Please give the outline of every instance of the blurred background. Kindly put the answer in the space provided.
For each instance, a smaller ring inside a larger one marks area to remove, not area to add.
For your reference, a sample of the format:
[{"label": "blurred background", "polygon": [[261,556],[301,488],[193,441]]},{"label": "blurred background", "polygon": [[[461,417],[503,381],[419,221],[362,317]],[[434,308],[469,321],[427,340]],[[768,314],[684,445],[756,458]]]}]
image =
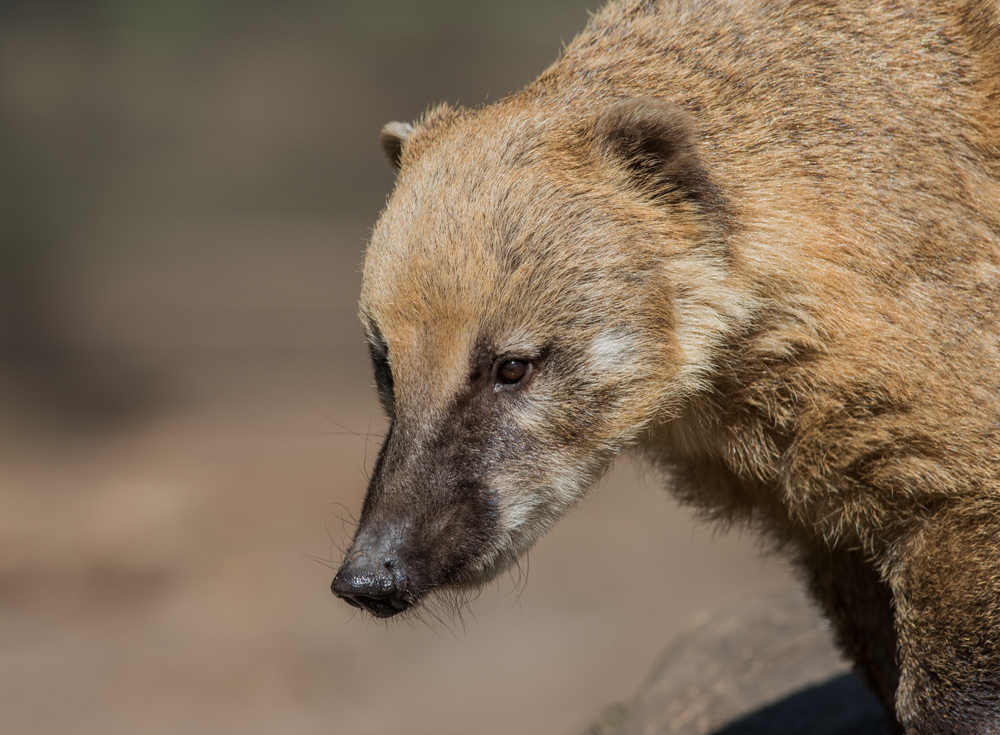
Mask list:
[{"label": "blurred background", "polygon": [[664,646],[696,613],[793,586],[786,568],[760,556],[752,538],[715,534],[673,503],[640,463],[623,459],[611,478],[531,552],[528,578],[508,577],[485,591],[462,622],[381,625],[334,600],[328,589],[383,430],[355,308],[364,242],[394,179],[375,142],[382,123],[415,118],[436,100],[479,105],[521,87],[544,69],[583,26],[598,0],[25,0],[0,3],[0,709],[4,733],[527,733],[580,733],[605,705],[630,696]]}]

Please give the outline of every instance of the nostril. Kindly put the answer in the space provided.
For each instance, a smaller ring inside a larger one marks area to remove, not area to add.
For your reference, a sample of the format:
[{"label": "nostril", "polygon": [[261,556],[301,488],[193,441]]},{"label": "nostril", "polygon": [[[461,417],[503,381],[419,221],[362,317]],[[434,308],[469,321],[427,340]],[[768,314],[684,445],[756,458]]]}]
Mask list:
[{"label": "nostril", "polygon": [[405,566],[398,557],[392,556],[384,559],[384,568],[392,577],[398,595],[402,595],[406,592],[408,584],[408,579]]},{"label": "nostril", "polygon": [[338,597],[343,600],[348,604],[356,608],[363,609],[362,604],[349,595],[340,594],[334,589],[334,594]]}]

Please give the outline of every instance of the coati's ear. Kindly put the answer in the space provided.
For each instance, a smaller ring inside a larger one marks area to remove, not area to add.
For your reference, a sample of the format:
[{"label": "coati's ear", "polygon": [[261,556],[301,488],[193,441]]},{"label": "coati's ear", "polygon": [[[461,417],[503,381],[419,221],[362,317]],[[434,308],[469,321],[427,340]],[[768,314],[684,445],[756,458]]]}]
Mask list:
[{"label": "coati's ear", "polygon": [[688,114],[673,102],[650,98],[634,98],[617,102],[607,109],[598,119],[593,131],[594,143],[604,156],[623,166],[635,176],[640,187],[655,200],[673,196],[692,201],[712,210],[721,204],[720,196],[704,168],[698,154],[696,126]]},{"label": "coati's ear", "polygon": [[380,146],[391,164],[397,171],[400,167],[403,149],[413,132],[413,125],[397,121],[388,123],[381,129],[379,140]]},{"label": "coati's ear", "polygon": [[383,151],[396,170],[400,169],[405,151],[413,148],[416,143],[430,140],[461,118],[464,112],[462,107],[453,108],[445,102],[429,108],[414,124],[402,122],[390,122],[381,129],[379,140]]}]

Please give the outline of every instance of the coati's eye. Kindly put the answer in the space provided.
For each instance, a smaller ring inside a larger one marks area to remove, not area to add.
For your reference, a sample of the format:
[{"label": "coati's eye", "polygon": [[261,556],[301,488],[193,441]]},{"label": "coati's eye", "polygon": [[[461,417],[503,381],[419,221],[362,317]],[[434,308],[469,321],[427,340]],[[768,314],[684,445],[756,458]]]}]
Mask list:
[{"label": "coati's eye", "polygon": [[507,360],[500,365],[497,372],[497,382],[504,384],[513,384],[517,383],[523,379],[527,373],[528,369],[528,363],[521,360]]}]

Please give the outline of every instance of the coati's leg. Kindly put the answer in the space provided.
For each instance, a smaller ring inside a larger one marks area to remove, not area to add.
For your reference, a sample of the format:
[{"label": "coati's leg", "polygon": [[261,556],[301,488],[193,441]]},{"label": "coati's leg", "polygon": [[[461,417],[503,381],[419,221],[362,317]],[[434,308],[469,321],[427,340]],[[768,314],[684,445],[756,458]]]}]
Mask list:
[{"label": "coati's leg", "polygon": [[893,732],[902,733],[902,727],[894,718],[898,676],[896,635],[891,590],[880,578],[871,562],[857,549],[814,547],[804,552],[801,561],[810,590],[830,620],[840,647],[855,663],[855,670],[885,706]]},{"label": "coati's leg", "polygon": [[900,542],[885,567],[895,600],[900,654],[900,684],[897,697],[897,715],[913,735],[1000,733],[1000,507],[981,502],[978,506],[951,507],[935,514]]}]

